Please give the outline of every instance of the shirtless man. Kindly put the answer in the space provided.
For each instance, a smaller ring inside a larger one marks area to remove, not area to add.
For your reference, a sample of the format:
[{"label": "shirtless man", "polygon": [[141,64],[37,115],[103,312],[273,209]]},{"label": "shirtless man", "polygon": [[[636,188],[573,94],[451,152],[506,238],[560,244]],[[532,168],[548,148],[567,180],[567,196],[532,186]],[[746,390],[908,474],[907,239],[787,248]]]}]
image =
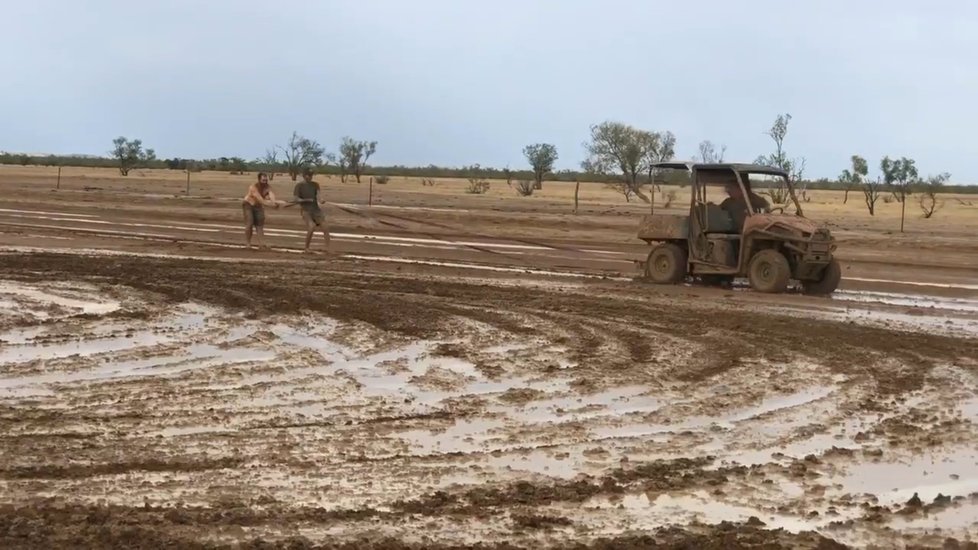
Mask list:
[{"label": "shirtless man", "polygon": [[271,205],[276,209],[280,205],[271,189],[267,175],[259,172],[256,182],[250,185],[246,195],[242,200],[242,207],[244,216],[246,244],[249,249],[253,249],[252,240],[253,233],[257,233],[259,247],[263,249],[268,248],[264,241],[263,231],[265,220],[265,205]]},{"label": "shirtless man", "polygon": [[[744,224],[748,215],[747,201],[744,197],[739,185],[735,182],[730,182],[725,185],[725,190],[729,197],[719,205],[722,209],[728,212],[733,220],[738,232],[742,232]],[[750,191],[749,182],[745,174],[745,186],[748,190],[751,208],[756,212],[769,212],[771,207],[768,201],[762,197]]]},{"label": "shirtless man", "polygon": [[324,238],[326,252],[329,253],[330,236],[325,223],[325,215],[321,207],[326,201],[319,199],[320,185],[313,180],[313,171],[309,168],[304,168],[302,175],[303,181],[296,184],[294,188],[294,202],[300,205],[301,214],[306,226],[305,252],[309,254],[312,237],[317,227],[321,230]]}]

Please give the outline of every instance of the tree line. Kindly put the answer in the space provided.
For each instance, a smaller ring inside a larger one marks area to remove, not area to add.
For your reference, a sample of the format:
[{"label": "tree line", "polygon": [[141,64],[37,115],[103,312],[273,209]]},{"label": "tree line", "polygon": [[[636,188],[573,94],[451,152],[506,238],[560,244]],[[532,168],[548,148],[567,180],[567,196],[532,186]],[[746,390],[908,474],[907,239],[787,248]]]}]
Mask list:
[{"label": "tree line", "polygon": [[[676,138],[673,132],[645,130],[617,121],[607,121],[591,126],[589,139],[582,144],[586,154],[579,170],[553,170],[559,153],[553,144],[536,142],[523,148],[525,164],[517,169],[486,167],[476,164],[462,167],[418,166],[372,166],[367,163],[377,150],[377,142],[343,137],[335,152],[329,151],[318,142],[295,132],[283,143],[270,146],[262,157],[250,160],[239,157],[221,157],[213,159],[159,158],[138,139],[116,138],[108,155],[103,157],[59,156],[34,156],[0,152],[0,164],[118,168],[123,177],[134,169],[166,169],[186,171],[225,171],[233,174],[260,171],[271,174],[286,173],[293,181],[306,166],[318,173],[339,176],[344,183],[350,179],[360,182],[366,172],[384,182],[393,177],[421,177],[426,183],[435,178],[468,178],[475,188],[488,190],[488,180],[504,180],[521,195],[528,196],[542,188],[544,181],[604,183],[622,194],[627,201],[636,198],[650,203],[647,190],[667,185],[685,186],[689,176],[681,171],[656,172],[655,164],[675,158]],[[943,206],[938,193],[978,193],[978,186],[949,185],[949,173],[919,178],[913,159],[884,157],[880,163],[880,175],[874,179],[868,178],[868,163],[856,154],[851,158],[852,165],[836,179],[805,179],[805,158],[789,158],[784,147],[791,115],[780,113],[767,133],[774,142],[774,152],[756,158],[755,163],[778,167],[788,173],[797,194],[808,201],[808,190],[839,190],[845,193],[843,202],[848,203],[850,191],[861,190],[868,212],[874,216],[878,201],[906,203],[908,197],[915,197],[925,217],[930,217]],[[704,140],[698,146],[697,162],[723,162],[727,147]],[[789,195],[783,185],[764,190],[775,204],[786,204]]]}]

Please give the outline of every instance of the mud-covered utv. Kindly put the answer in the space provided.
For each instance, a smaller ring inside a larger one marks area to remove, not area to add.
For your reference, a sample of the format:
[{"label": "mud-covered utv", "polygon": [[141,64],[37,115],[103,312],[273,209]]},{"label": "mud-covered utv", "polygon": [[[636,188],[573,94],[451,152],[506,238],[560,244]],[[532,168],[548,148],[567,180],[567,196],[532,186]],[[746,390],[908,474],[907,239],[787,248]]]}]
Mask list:
[{"label": "mud-covered utv", "polygon": [[[840,265],[833,254],[837,244],[828,229],[804,217],[788,175],[778,168],[744,164],[711,164],[659,163],[654,167],[661,170],[685,170],[689,175],[692,194],[689,214],[654,213],[643,217],[637,237],[653,245],[645,266],[645,275],[654,282],[664,284],[684,282],[690,276],[710,284],[725,284],[737,277],[747,277],[752,288],[760,292],[779,293],[787,290],[791,280],[797,280],[806,294],[829,295],[835,291],[841,279]],[[767,199],[761,199],[762,187],[769,187],[769,194],[786,204],[771,206]],[[795,207],[795,213],[785,213],[789,202]],[[720,205],[710,202],[708,194],[722,201]]]}]

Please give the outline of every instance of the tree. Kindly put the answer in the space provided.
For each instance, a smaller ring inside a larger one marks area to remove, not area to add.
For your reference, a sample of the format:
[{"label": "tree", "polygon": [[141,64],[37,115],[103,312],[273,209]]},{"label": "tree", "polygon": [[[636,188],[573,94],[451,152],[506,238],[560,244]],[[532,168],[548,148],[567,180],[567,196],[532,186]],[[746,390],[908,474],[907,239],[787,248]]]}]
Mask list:
[{"label": "tree", "polygon": [[242,174],[248,170],[248,165],[246,161],[242,158],[238,157],[231,157],[229,160],[229,171],[234,174]]},{"label": "tree", "polygon": [[655,164],[673,159],[675,155],[676,136],[670,131],[666,131],[661,133],[649,132],[646,138],[648,141],[646,149],[646,153],[648,162],[648,180],[650,185],[661,188],[654,182]]},{"label": "tree", "polygon": [[110,153],[118,162],[120,173],[123,176],[127,176],[131,169],[145,166],[156,159],[155,153],[153,149],[149,149],[143,150],[141,139],[128,140],[127,138],[121,136],[113,140],[114,149]]},{"label": "tree", "polygon": [[[624,195],[628,202],[634,194],[648,204],[652,201],[640,188],[645,184],[638,178],[649,170],[651,159],[661,157],[661,144],[664,140],[663,135],[641,130],[619,122],[607,121],[591,127],[591,140],[584,145],[588,156],[581,166],[585,171],[593,174],[617,176],[619,181],[609,184]],[[653,151],[657,146],[660,150],[659,154]],[[665,137],[672,135],[666,132]],[[672,144],[676,143],[673,137]]]},{"label": "tree", "polygon": [[326,156],[324,148],[317,142],[301,136],[294,131],[288,143],[285,147],[278,146],[278,149],[282,151],[285,158],[285,165],[292,181],[296,180],[298,175],[306,168],[318,167],[324,163],[324,156],[327,160],[332,157]]},{"label": "tree", "polygon": [[503,175],[508,187],[513,188],[513,180],[515,175],[513,171],[508,166],[503,169]]},{"label": "tree", "polygon": [[[783,147],[787,132],[791,114],[778,115],[772,126],[766,133],[775,143],[775,150],[771,155],[758,157],[755,163],[776,167],[781,169],[788,174],[788,178],[793,185],[802,185],[802,179],[806,164],[806,159],[789,159]],[[782,183],[765,191],[775,204],[786,204],[790,196],[787,186]],[[803,198],[807,190],[803,186],[801,192]]]},{"label": "tree", "polygon": [[866,205],[871,216],[875,216],[875,206],[881,195],[883,188],[883,182],[879,177],[875,180],[864,180],[863,185],[863,192]]},{"label": "tree", "polygon": [[901,232],[904,232],[906,201],[907,196],[912,194],[912,186],[918,182],[918,173],[914,160],[903,157],[895,161],[886,156],[881,161],[880,165],[884,181],[889,189],[901,204]]},{"label": "tree", "polygon": [[936,176],[931,176],[921,185],[919,197],[919,204],[925,219],[931,218],[935,212],[943,206],[943,202],[937,198],[938,193],[942,191],[945,185],[950,178],[950,174],[945,172]]},{"label": "tree", "polygon": [[850,190],[859,186],[868,173],[868,165],[865,159],[857,155],[851,156],[851,170],[847,169],[843,171],[839,178],[839,182],[843,184],[845,192],[844,197],[844,204],[847,203]]},{"label": "tree", "polygon": [[344,137],[341,142],[339,154],[343,168],[342,171],[351,170],[356,178],[357,183],[361,183],[361,175],[368,159],[375,153],[377,142],[356,141],[348,137]]},{"label": "tree", "polygon": [[718,152],[713,143],[708,140],[704,140],[699,145],[699,160],[704,163],[723,163],[725,153],[727,146],[722,144]]},{"label": "tree", "polygon": [[555,146],[547,143],[537,143],[539,144],[527,145],[523,151],[524,155],[531,166],[534,174],[534,189],[538,190],[542,189],[543,180],[545,176],[553,170],[554,164],[558,157],[558,154]]},{"label": "tree", "polygon": [[255,159],[254,164],[261,167],[261,169],[265,171],[269,181],[272,181],[279,164],[278,159],[278,152],[274,148],[266,150],[265,156]]}]

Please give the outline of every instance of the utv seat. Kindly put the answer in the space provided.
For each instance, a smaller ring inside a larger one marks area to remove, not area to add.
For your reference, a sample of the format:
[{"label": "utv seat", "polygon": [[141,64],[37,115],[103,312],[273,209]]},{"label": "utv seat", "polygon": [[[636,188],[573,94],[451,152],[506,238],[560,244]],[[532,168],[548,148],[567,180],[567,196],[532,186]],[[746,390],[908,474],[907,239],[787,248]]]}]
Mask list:
[{"label": "utv seat", "polygon": [[728,212],[712,202],[701,206],[704,210],[702,219],[705,221],[705,232],[714,236],[729,235],[727,238],[739,238],[740,234],[732,218]]}]

